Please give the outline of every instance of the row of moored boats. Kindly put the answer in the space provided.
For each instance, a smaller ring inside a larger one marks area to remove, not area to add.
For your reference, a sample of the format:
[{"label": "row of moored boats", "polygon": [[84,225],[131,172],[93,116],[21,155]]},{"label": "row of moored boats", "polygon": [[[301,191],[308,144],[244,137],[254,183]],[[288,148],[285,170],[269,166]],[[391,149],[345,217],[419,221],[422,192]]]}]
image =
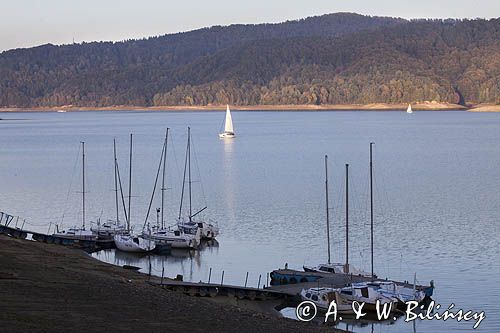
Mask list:
[{"label": "row of moored boats", "polygon": [[[82,240],[92,240],[113,243],[118,250],[129,252],[150,252],[161,246],[165,246],[173,248],[196,249],[200,246],[202,240],[213,240],[219,235],[219,228],[215,223],[202,219],[198,215],[208,207],[204,207],[193,212],[192,196],[191,163],[191,136],[189,127],[184,167],[184,172],[179,212],[175,224],[167,225],[164,212],[165,203],[167,151],[168,151],[169,129],[167,129],[164,142],[147,213],[140,232],[134,232],[131,227],[131,206],[132,190],[131,186],[132,174],[132,133],[130,138],[128,204],[126,205],[116,152],[116,144],[114,140],[114,169],[116,218],[103,223],[99,220],[88,229],[85,224],[85,147],[82,141],[82,196],[83,214],[81,227],[73,227],[62,230],[56,230],[53,236]],[[157,217],[155,223],[150,222],[149,217],[154,199],[159,191],[161,196],[161,208],[156,209]],[[121,224],[120,213],[122,209],[125,222]],[[188,208],[186,214],[183,210],[186,199]],[[161,177],[161,184],[158,183]]]}]

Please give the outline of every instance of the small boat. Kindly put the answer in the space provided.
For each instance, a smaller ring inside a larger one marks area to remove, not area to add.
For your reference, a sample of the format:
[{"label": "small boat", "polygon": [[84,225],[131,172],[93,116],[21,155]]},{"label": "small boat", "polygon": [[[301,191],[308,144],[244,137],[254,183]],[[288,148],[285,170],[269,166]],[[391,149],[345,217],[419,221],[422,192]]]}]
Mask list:
[{"label": "small boat", "polygon": [[198,222],[190,221],[181,219],[178,225],[180,230],[181,230],[186,234],[194,235],[200,230],[201,239],[208,240],[214,240],[219,234],[219,228],[212,223],[202,222],[204,221]]},{"label": "small boat", "polygon": [[53,235],[54,236],[68,239],[81,240],[90,240],[95,241],[97,240],[97,236],[90,230],[80,227],[74,226],[76,227],[72,227],[61,230],[61,231],[57,230]]},{"label": "small boat", "polygon": [[354,283],[347,287],[341,288],[339,291],[339,295],[344,301],[352,303],[354,301],[361,302],[365,303],[364,310],[376,312],[376,304],[378,300],[381,305],[387,304],[391,304],[391,312],[397,310],[398,300],[394,297],[390,296],[386,296],[382,294],[377,286],[373,286],[368,283],[363,282],[361,283]]},{"label": "small boat", "polygon": [[180,230],[174,230],[169,228],[163,229],[154,230],[150,235],[143,233],[143,237],[147,239],[151,239],[157,243],[162,243],[167,244],[171,246],[171,248],[190,249],[194,249],[198,248],[201,242],[200,229],[197,230],[197,234],[193,234],[195,235],[185,233]]},{"label": "small boat", "polygon": [[68,111],[64,110],[59,110],[56,112],[61,113],[65,113]]},{"label": "small boat", "polygon": [[411,104],[408,104],[407,111],[405,111],[409,114],[413,113]]},{"label": "small boat", "polygon": [[224,132],[219,134],[219,138],[234,138],[235,136],[231,114],[230,110],[229,105],[227,105],[226,110],[225,121]]},{"label": "small boat", "polygon": [[353,314],[354,312],[352,308],[352,302],[350,302],[341,297],[340,298],[339,289],[331,288],[324,288],[321,287],[317,288],[302,289],[300,296],[303,301],[311,301],[316,305],[318,309],[326,312],[329,309],[331,302],[335,301],[337,308],[337,313],[344,314]]},{"label": "small boat", "polygon": [[153,251],[156,247],[155,241],[151,239],[147,239],[141,235],[123,234],[118,234],[114,236],[114,241],[117,249],[126,252],[134,252],[141,253]]},{"label": "small boat", "polygon": [[315,288],[303,289],[301,292],[301,299],[311,301],[319,308],[323,310],[327,310],[333,300],[337,305],[337,313],[353,313],[352,304],[355,301],[364,304],[363,310],[371,312],[377,311],[377,302],[382,306],[389,304],[391,312],[396,312],[399,300],[391,295],[384,295],[377,285],[371,285],[368,283],[354,283],[349,286],[342,288]]},{"label": "small boat", "polygon": [[349,264],[348,270],[345,264],[339,263],[329,263],[327,264],[320,264],[316,266],[310,266],[304,265],[303,268],[305,272],[329,273],[334,274],[347,274],[356,276],[371,277],[370,273],[357,269],[353,266]]},{"label": "small boat", "polygon": [[[177,226],[183,233],[188,234],[195,235],[200,228],[201,233],[201,238],[207,240],[213,240],[219,235],[219,229],[216,224],[200,220],[195,221],[195,217],[206,209],[206,206],[194,213],[192,211],[192,195],[191,164],[191,140],[190,129],[188,126],[188,136],[185,161],[180,205]],[[186,174],[188,178],[187,183],[188,183],[189,203],[189,210],[187,218],[182,217],[182,212],[184,196],[184,192],[186,181]],[[231,124],[231,130],[232,128],[232,122]]]},{"label": "small boat", "polygon": [[93,227],[91,227],[91,231],[96,235],[97,235],[98,239],[103,240],[113,239],[116,234],[122,234],[126,232],[125,226],[114,220],[109,219],[105,222],[101,224],[99,218]]}]

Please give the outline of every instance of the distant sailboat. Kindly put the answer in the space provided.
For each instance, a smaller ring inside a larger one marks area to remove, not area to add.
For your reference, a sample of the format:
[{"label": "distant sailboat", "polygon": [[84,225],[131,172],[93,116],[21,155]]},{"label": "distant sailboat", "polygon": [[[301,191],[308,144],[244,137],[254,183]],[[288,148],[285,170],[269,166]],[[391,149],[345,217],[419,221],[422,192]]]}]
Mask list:
[{"label": "distant sailboat", "polygon": [[411,104],[408,104],[408,107],[406,112],[410,114],[413,113],[412,109]]},{"label": "distant sailboat", "polygon": [[219,134],[219,137],[222,138],[234,138],[235,136],[231,114],[229,107],[229,105],[228,104],[226,110],[225,123],[224,132]]}]

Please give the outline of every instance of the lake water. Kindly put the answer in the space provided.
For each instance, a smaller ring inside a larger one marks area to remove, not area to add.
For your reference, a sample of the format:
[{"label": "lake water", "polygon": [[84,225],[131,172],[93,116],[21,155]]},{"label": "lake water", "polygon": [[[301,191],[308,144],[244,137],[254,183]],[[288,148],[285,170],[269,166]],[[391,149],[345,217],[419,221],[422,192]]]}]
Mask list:
[{"label": "lake water", "polygon": [[[379,277],[413,281],[414,272],[419,283],[428,284],[432,278],[436,285],[434,299],[445,308],[453,302],[456,308],[485,312],[487,316],[477,331],[500,332],[500,262],[498,258],[500,237],[500,114],[457,112],[417,112],[411,115],[400,112],[233,112],[237,137],[233,140],[219,140],[218,135],[224,115],[220,112],[125,112],[0,113],[0,210],[26,218],[26,228],[46,232],[52,222],[69,226],[81,223],[81,180],[80,141],[86,142],[87,220],[115,218],[112,138],[117,138],[120,169],[126,187],[128,164],[128,134],[134,133],[134,157],[132,191],[132,221],[140,229],[144,221],[166,128],[171,128],[167,166],[167,222],[172,224],[178,213],[187,130],[191,126],[193,141],[193,209],[209,206],[204,215],[218,222],[221,232],[217,244],[195,252],[177,251],[170,256],[139,257],[107,250],[93,255],[109,263],[138,265],[160,276],[163,267],[167,276],[183,275],[185,280],[206,281],[212,269],[211,281],[220,281],[224,269],[224,283],[244,285],[245,275],[249,271],[248,284],[256,286],[260,275],[264,284],[268,272],[285,265],[299,269],[305,264],[317,264],[326,260],[324,173],[323,155],[329,155],[332,252],[334,261],[344,261],[344,164],[350,163],[350,262],[361,269],[370,270],[369,205],[369,142],[374,140],[375,210],[375,270]],[[393,325],[357,326],[349,327],[357,332],[450,332],[472,330],[473,322],[418,321],[413,325],[398,319]],[[154,224],[157,217],[152,214],[149,221]],[[160,203],[155,199],[153,211]]]}]

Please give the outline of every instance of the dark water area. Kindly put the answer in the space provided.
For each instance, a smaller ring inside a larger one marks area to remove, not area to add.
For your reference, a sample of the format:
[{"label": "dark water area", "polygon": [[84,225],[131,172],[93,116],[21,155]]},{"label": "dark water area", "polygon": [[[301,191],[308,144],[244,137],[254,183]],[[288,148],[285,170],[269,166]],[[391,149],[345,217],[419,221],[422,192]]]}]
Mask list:
[{"label": "dark water area", "polygon": [[[233,112],[233,119],[237,138],[221,141],[218,136],[224,116],[223,112],[78,112],[0,113],[0,210],[26,218],[26,228],[47,233],[50,223],[61,223],[65,226],[79,225],[81,221],[81,180],[80,141],[85,141],[87,189],[86,217],[91,221],[115,218],[112,138],[117,138],[122,181],[127,184],[128,160],[128,134],[134,132],[132,222],[139,231],[144,222],[166,129],[170,127],[172,133],[167,160],[166,222],[173,224],[178,213],[188,125],[192,130],[194,159],[193,174],[193,203],[196,208],[209,207],[202,214],[218,223],[221,233],[217,242],[197,251],[174,251],[170,256],[139,256],[107,250],[92,255],[112,264],[138,266],[157,275],[175,276],[181,273],[189,281],[207,281],[211,269],[211,281],[220,281],[223,270],[225,283],[243,285],[249,271],[248,285],[257,286],[259,274],[263,282],[268,272],[285,265],[299,269],[305,264],[315,264],[326,261],[324,173],[323,155],[329,155],[332,254],[334,261],[344,261],[344,225],[345,163],[350,164],[350,237],[350,262],[360,269],[370,271],[369,186],[369,142],[374,141],[375,209],[375,270],[379,277],[412,281],[416,272],[418,283],[427,284],[434,279],[436,286],[434,298],[444,309],[453,302],[457,309],[485,311],[486,317],[477,332],[500,332],[500,262],[498,258],[500,237],[500,114],[460,112],[368,112]],[[473,322],[439,321],[421,321],[406,323],[400,319],[390,324],[348,326],[356,332],[450,332],[472,330]],[[156,217],[150,215],[150,223],[155,223]],[[156,198],[153,208],[160,206]]]}]

